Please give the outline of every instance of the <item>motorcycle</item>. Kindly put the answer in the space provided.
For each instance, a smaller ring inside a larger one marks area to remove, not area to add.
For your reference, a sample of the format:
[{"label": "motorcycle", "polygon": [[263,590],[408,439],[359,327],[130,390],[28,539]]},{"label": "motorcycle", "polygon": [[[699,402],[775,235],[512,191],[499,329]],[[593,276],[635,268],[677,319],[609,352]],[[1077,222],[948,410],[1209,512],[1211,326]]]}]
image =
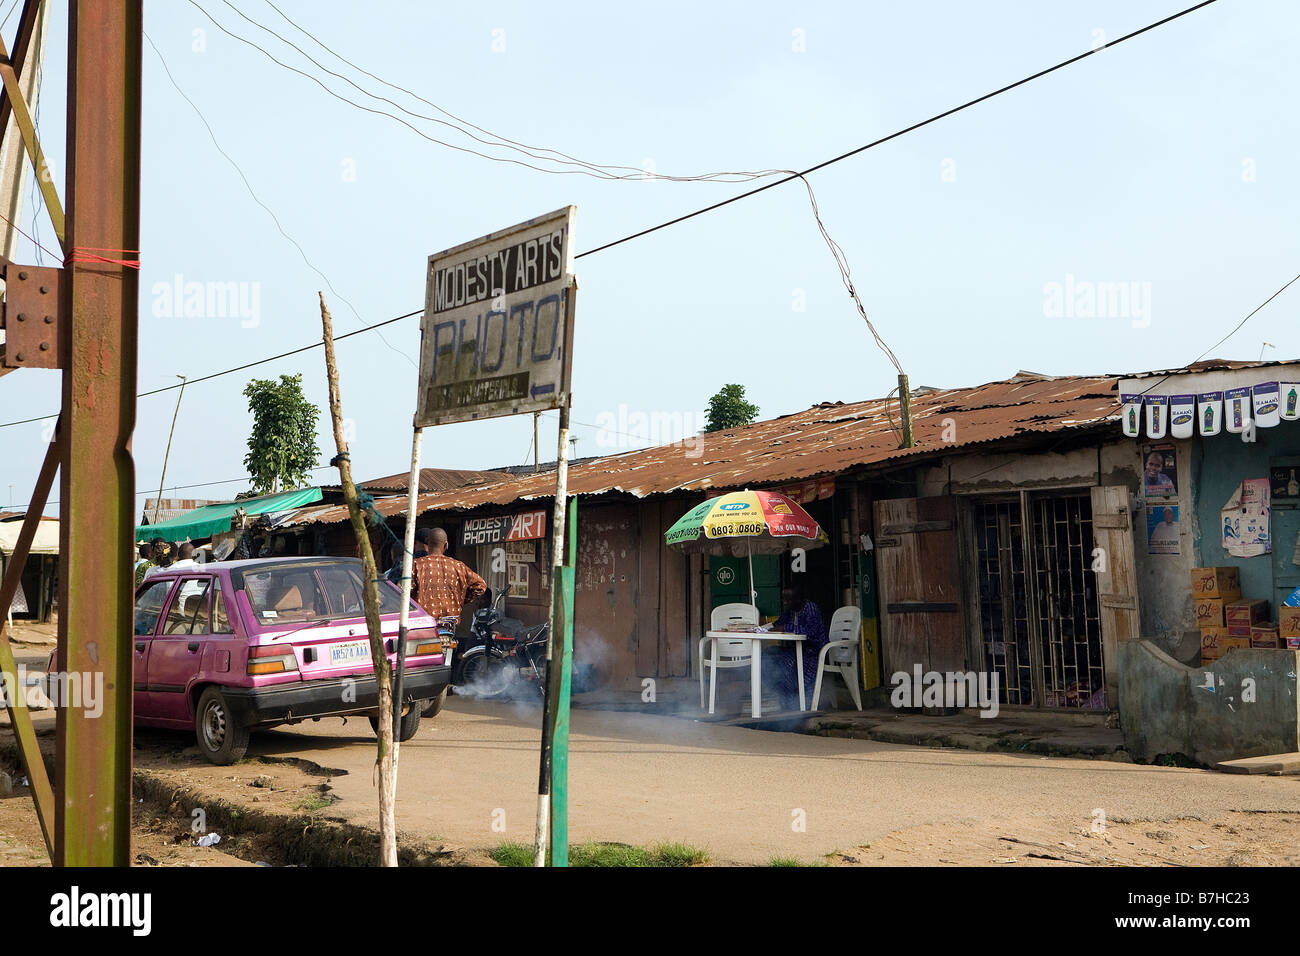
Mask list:
[{"label": "motorcycle", "polygon": [[531,684],[540,698],[545,696],[548,623],[529,626],[518,620],[504,616],[500,608],[506,592],[498,593],[494,601],[490,588],[484,598],[485,606],[474,611],[470,620],[468,634],[457,641],[453,652],[451,681],[457,692],[488,699],[511,697],[521,683]]}]

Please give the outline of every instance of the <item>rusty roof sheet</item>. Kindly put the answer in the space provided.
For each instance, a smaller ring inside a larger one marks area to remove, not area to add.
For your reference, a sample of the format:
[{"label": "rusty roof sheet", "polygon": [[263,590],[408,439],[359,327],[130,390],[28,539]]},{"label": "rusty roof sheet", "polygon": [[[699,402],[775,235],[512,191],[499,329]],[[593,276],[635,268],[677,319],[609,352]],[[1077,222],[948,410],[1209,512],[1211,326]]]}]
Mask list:
[{"label": "rusty roof sheet", "polygon": [[[1021,373],[1011,379],[962,389],[937,389],[914,395],[912,402],[914,448],[899,449],[897,398],[877,399],[855,403],[823,403],[797,413],[731,430],[696,436],[679,443],[592,459],[569,468],[568,490],[583,495],[621,492],[636,496],[766,485],[837,473],[850,468],[926,455],[1032,433],[1048,433],[1119,423],[1118,376],[1050,377]],[[470,509],[552,497],[556,483],[553,471],[485,485],[423,494],[417,498],[417,512]],[[303,509],[288,524],[332,523],[347,520],[346,506],[322,506]],[[402,496],[377,500],[376,509],[387,517],[404,513],[407,500]]]},{"label": "rusty roof sheet", "polygon": [[[433,468],[421,468],[419,483],[419,492],[443,491],[473,485],[480,485],[508,480],[511,476],[508,472]],[[391,492],[406,493],[409,487],[409,471],[393,475],[369,480],[361,483],[359,487],[370,492]],[[339,490],[340,485],[327,486],[332,490]]]}]

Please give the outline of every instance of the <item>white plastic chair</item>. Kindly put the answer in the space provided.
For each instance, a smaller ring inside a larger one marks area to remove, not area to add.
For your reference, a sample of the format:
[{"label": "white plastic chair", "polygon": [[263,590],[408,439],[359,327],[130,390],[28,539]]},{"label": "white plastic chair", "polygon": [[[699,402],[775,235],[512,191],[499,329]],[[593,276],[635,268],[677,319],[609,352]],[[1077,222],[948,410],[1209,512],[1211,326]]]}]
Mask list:
[{"label": "white plastic chair", "polygon": [[[717,668],[750,667],[752,660],[752,642],[747,639],[712,638],[706,636],[699,640],[697,656],[700,687],[701,708],[705,707],[704,672],[707,667],[710,673],[708,711],[712,715],[715,709]],[[721,630],[734,623],[759,624],[758,610],[751,604],[731,603],[718,606],[711,613],[710,630]],[[704,652],[705,643],[711,644],[710,656],[706,660]]]},{"label": "white plastic chair", "polygon": [[852,606],[840,607],[834,614],[829,629],[829,641],[820,651],[812,705],[813,710],[818,710],[824,672],[839,673],[845,681],[858,710],[862,709],[859,672],[859,659],[861,615],[860,608]]}]

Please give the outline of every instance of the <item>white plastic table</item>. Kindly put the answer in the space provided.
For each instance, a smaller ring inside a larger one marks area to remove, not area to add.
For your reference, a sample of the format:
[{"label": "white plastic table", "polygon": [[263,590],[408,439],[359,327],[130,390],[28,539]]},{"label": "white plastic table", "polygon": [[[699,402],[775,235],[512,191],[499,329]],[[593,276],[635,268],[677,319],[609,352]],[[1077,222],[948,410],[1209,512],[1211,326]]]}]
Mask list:
[{"label": "white plastic table", "polygon": [[795,655],[800,711],[806,711],[805,693],[803,684],[802,643],[807,637],[802,634],[779,632],[757,632],[718,630],[706,631],[706,637],[739,640],[744,639],[750,641],[751,658],[751,716],[756,719],[761,717],[761,641],[790,641]]}]

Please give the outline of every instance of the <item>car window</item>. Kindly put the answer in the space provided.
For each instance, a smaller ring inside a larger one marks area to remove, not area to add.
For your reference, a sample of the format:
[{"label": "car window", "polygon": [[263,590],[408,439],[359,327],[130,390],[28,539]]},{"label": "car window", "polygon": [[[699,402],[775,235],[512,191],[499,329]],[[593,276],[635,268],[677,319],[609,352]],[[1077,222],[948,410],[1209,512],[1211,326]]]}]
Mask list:
[{"label": "car window", "polygon": [[212,634],[228,634],[233,632],[228,620],[222,587],[220,579],[214,579],[213,583],[212,606]]},{"label": "car window", "polygon": [[242,575],[244,587],[254,612],[262,623],[294,622],[328,617],[328,604],[318,585],[314,567],[300,564],[290,564],[244,571]]},{"label": "car window", "polygon": [[153,634],[164,603],[173,583],[170,579],[151,584],[138,596],[135,603],[134,632],[135,636],[147,636]]},{"label": "car window", "polygon": [[208,623],[208,599],[211,580],[207,578],[188,578],[182,580],[177,593],[169,609],[163,630],[163,635],[172,635],[205,634],[209,632]]},{"label": "car window", "polygon": [[[360,567],[358,562],[324,560],[318,563],[297,562],[253,567],[232,572],[233,584],[244,589],[257,620],[264,625],[283,622],[364,616]],[[400,592],[384,581],[379,588],[381,614],[396,613],[400,607]]]}]

